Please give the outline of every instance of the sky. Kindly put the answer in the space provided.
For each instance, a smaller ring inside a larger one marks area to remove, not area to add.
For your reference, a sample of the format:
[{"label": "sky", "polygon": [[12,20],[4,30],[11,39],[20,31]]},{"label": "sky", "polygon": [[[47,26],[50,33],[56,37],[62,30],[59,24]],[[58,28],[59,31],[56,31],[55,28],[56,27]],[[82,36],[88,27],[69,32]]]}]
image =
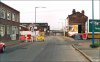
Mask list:
[{"label": "sky", "polygon": [[[54,29],[58,30],[63,28],[61,27],[65,27],[63,26],[67,25],[67,20],[65,19],[69,16],[68,15],[72,14],[72,10],[75,9],[80,12],[83,10],[85,11],[85,15],[88,16],[89,19],[92,19],[92,1],[88,0],[89,1],[30,1],[32,0],[28,1],[29,0],[25,1],[15,1],[11,0],[11,1],[6,0],[8,1],[4,0],[4,1],[2,0],[2,2],[10,6],[11,7],[12,7],[17,10],[20,11],[20,22],[25,23],[34,23],[35,21],[35,7],[39,7],[40,8],[36,8],[36,20],[37,24],[39,22],[44,23],[48,23],[50,25],[50,29],[51,29],[55,30]],[[99,7],[100,3],[99,0],[98,1],[94,1],[94,18],[96,19],[100,19],[99,15],[100,13],[100,7],[99,9],[100,5]],[[44,7],[46,8],[43,8]]]}]

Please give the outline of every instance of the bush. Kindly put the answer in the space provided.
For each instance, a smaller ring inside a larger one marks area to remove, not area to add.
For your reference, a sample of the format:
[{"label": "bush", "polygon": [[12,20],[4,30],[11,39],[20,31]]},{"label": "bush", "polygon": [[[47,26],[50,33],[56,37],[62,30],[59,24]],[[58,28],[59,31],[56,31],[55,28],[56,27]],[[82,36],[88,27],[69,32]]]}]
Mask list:
[{"label": "bush", "polygon": [[89,44],[91,45],[89,46],[93,48],[100,47],[100,41],[97,42],[93,44]]}]

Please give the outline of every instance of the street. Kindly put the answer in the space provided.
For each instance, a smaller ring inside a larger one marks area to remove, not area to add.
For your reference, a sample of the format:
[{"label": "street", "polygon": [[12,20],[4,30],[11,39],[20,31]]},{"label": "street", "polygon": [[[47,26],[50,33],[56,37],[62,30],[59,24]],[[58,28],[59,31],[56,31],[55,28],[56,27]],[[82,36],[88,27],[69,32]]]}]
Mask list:
[{"label": "street", "polygon": [[56,61],[60,62],[64,62],[64,61],[68,62],[72,61],[71,62],[73,61],[78,62],[88,62],[79,52],[75,51],[75,50],[71,45],[71,44],[68,45],[64,44],[64,41],[61,37],[57,36],[49,36],[48,38],[47,36],[45,42],[32,42],[34,43],[30,42],[26,43],[22,43],[18,45],[10,46],[7,47],[5,52],[2,54],[0,54],[0,62],[56,62]]},{"label": "street", "polygon": [[0,62],[100,62],[100,22],[99,11],[100,1],[98,0],[84,1],[78,0],[80,1],[66,1],[68,0],[62,1],[63,0],[55,1],[51,0],[45,1],[27,1],[29,0],[23,1],[6,1],[0,0]]}]

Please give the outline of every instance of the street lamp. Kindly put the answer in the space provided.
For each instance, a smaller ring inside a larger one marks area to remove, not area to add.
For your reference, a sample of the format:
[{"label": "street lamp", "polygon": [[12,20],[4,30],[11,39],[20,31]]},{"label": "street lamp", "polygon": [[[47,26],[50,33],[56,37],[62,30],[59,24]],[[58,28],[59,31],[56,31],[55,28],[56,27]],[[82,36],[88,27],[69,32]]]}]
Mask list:
[{"label": "street lamp", "polygon": [[64,36],[65,36],[66,30],[66,19],[61,19],[59,20],[64,20],[64,24],[65,24],[63,27],[63,21],[62,23],[62,27]]},{"label": "street lamp", "polygon": [[39,8],[47,8],[45,7],[35,7],[35,24],[36,22],[36,9]]},{"label": "street lamp", "polygon": [[[36,23],[36,9],[39,8],[47,8],[45,7],[35,7],[35,23]],[[37,29],[36,25],[35,26],[35,30]],[[36,35],[36,31],[35,32],[35,37]],[[36,39],[35,38],[35,40],[36,40]]]},{"label": "street lamp", "polygon": [[65,37],[66,35],[66,19],[64,19],[65,23],[64,35]]}]

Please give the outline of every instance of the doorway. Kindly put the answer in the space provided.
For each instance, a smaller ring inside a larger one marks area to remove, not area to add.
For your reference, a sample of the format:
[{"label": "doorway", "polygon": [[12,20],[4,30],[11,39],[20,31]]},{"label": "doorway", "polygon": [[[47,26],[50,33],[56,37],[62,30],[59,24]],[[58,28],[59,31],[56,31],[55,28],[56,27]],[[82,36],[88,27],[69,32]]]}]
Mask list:
[{"label": "doorway", "polygon": [[78,33],[82,33],[82,25],[78,25]]}]

